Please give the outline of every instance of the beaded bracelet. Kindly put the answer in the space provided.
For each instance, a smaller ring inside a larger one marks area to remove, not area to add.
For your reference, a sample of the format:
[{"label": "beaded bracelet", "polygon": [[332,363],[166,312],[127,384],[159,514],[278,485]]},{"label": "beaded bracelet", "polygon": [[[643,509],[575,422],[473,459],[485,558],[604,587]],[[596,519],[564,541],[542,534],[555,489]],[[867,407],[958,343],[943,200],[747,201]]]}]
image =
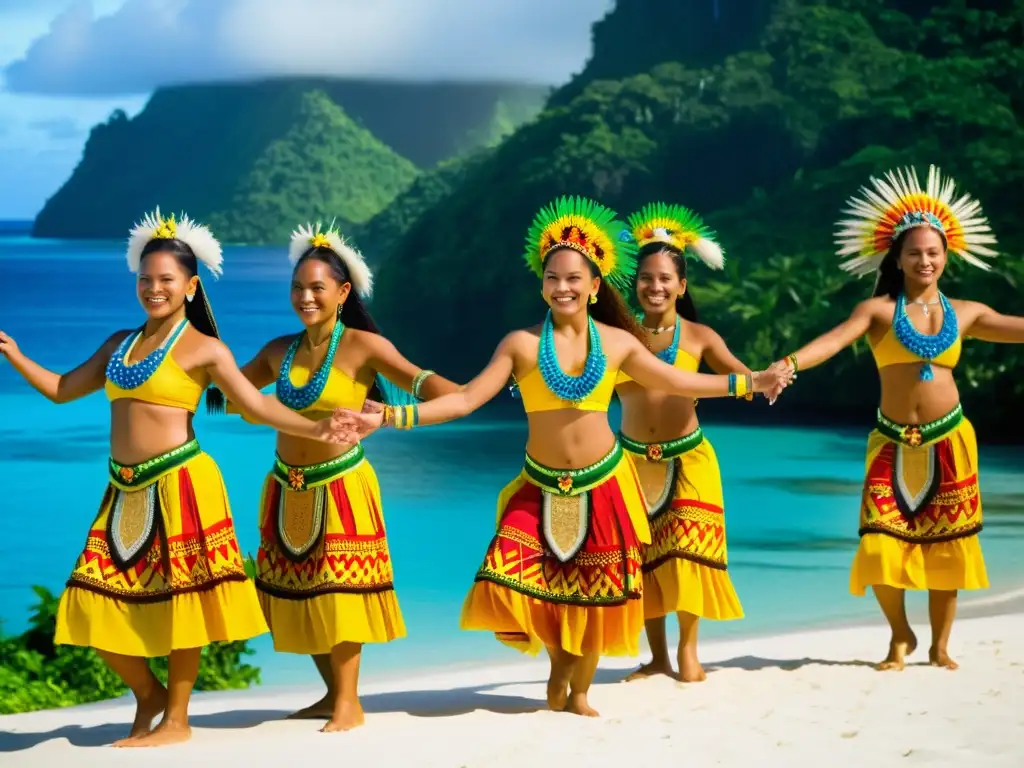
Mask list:
[{"label": "beaded bracelet", "polygon": [[412,381],[411,391],[413,396],[418,399],[422,399],[420,391],[427,378],[428,378],[436,373],[431,370],[425,369],[420,371]]}]

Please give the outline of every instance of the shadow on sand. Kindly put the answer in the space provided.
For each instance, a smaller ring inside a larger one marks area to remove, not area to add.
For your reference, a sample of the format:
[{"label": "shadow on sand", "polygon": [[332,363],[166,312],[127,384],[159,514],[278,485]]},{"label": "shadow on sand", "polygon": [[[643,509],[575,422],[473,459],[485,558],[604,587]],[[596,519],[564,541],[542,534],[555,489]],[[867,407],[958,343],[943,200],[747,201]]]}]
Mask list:
[{"label": "shadow on sand", "polygon": [[[415,691],[369,694],[362,697],[363,708],[367,715],[387,713],[404,713],[416,717],[450,717],[481,710],[504,714],[531,713],[547,709],[543,701],[516,696],[487,693],[492,689],[506,686],[496,685],[466,687],[450,690]],[[67,726],[48,731],[20,733],[0,732],[0,754],[25,750],[54,739],[66,739],[73,745],[79,747],[103,747],[127,735],[128,721],[94,726]],[[190,723],[194,728],[223,729],[238,729],[255,727],[270,721],[283,720],[292,710],[248,710],[244,709],[191,716]]]},{"label": "shadow on sand", "polygon": [[[503,714],[531,713],[546,710],[545,701],[488,692],[511,685],[541,685],[546,681],[534,680],[443,690],[397,692],[369,694],[362,697],[363,708],[367,715],[390,713],[403,713],[416,717],[452,717],[480,710]],[[48,731],[21,733],[0,732],[0,754],[26,750],[51,740],[66,739],[76,747],[104,747],[126,735],[128,722],[90,726],[67,726]],[[705,666],[706,672],[728,669],[755,671],[770,669],[793,671],[808,666],[839,666],[873,668],[874,664],[863,661],[839,661],[807,658],[785,660],[743,656]],[[292,710],[242,710],[194,715],[189,719],[194,728],[235,729],[252,728],[271,721],[283,720]],[[595,685],[608,685],[621,683],[632,669],[597,669],[594,680]]]}]

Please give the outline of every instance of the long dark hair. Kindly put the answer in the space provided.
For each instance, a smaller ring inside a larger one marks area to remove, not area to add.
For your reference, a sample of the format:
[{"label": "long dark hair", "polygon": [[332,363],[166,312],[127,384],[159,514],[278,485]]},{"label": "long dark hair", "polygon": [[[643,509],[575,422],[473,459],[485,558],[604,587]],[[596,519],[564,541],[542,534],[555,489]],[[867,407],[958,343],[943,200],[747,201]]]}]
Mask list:
[{"label": "long dark hair", "polygon": [[[189,323],[199,332],[216,339],[221,339],[208,297],[201,280],[197,282],[196,291],[192,301],[185,303],[185,316]],[[178,239],[158,238],[150,241],[144,246],[140,256],[140,265],[147,255],[155,253],[168,253],[173,255],[188,277],[192,278],[198,274],[198,261],[191,247],[186,243]],[[210,386],[206,393],[206,404],[208,413],[223,413],[225,409],[225,399],[223,393],[215,386]]]},{"label": "long dark hair", "polygon": [[[633,313],[622,296],[603,279],[600,280],[596,303],[589,306],[590,315],[594,320],[626,331],[642,342],[646,343],[643,332]],[[601,278],[599,269],[590,259],[581,256],[587,265],[592,277]],[[562,249],[555,247],[544,258],[542,267],[546,269],[548,262],[554,253]]]},{"label": "long dark hair", "polygon": [[[637,257],[637,280],[644,261],[650,256],[660,253],[666,253],[671,257],[680,281],[687,279],[686,264],[686,258],[681,250],[670,244],[659,242],[653,242],[645,245],[639,250]],[[698,322],[698,315],[690,290],[686,290],[676,301],[676,309],[677,315],[691,322]],[[634,296],[636,293],[636,278],[634,284]]]},{"label": "long dark hair", "polygon": [[[872,297],[886,296],[895,299],[904,291],[904,274],[898,265],[898,260],[907,237],[912,230],[907,228],[893,242],[878,268],[878,274]],[[946,235],[941,231],[935,228],[934,230],[942,240],[944,251],[948,247]]]},{"label": "long dark hair", "polygon": [[[362,298],[353,286],[345,302],[339,306],[338,319],[345,327],[380,335],[380,330],[368,310]],[[313,260],[323,263],[328,269],[333,279],[340,284],[352,282],[350,272],[344,262],[334,250],[324,247],[313,247],[304,252],[295,263],[293,274],[307,261]],[[378,375],[367,395],[370,400],[387,401],[394,399],[386,396]]]}]

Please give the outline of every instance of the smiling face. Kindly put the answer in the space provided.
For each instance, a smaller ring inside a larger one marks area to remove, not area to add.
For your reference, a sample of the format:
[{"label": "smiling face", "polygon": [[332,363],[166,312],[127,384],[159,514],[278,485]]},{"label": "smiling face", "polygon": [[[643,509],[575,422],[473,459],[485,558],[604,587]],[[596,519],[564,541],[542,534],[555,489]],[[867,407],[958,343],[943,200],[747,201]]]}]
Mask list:
[{"label": "smiling face", "polygon": [[335,273],[329,265],[317,258],[312,257],[301,260],[293,275],[291,290],[291,301],[293,308],[306,327],[325,323],[337,315],[339,306],[346,300],[351,289],[351,283],[347,281],[340,281],[341,275]]},{"label": "smiling face", "polygon": [[137,296],[147,315],[152,319],[162,319],[170,316],[182,309],[187,296],[195,293],[199,277],[194,275],[190,276],[173,253],[165,251],[155,251],[142,258],[137,279]]},{"label": "smiling face", "polygon": [[947,260],[946,245],[941,235],[931,227],[920,226],[909,230],[905,237],[897,263],[902,271],[906,285],[920,289],[937,283],[944,270]]},{"label": "smiling face", "polygon": [[671,252],[663,250],[645,257],[639,265],[636,284],[637,299],[645,313],[660,315],[672,308],[685,291],[686,280],[680,276],[676,261]]},{"label": "smiling face", "polygon": [[569,316],[586,310],[590,296],[597,294],[600,284],[600,279],[594,276],[589,260],[577,251],[567,248],[559,248],[547,257],[544,267],[542,290],[544,299],[554,314]]}]

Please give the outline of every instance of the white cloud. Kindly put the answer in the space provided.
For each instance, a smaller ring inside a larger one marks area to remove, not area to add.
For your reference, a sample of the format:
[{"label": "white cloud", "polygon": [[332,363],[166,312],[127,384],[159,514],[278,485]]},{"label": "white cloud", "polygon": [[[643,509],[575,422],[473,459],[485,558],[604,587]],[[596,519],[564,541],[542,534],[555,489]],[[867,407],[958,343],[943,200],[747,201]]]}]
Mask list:
[{"label": "white cloud", "polygon": [[7,66],[4,74],[8,90],[25,93],[104,96],[147,93],[160,85],[287,75],[331,76],[425,80],[509,80],[559,84],[581,69],[590,53],[590,26],[614,5],[613,0],[128,0],[110,15],[97,18],[89,1],[85,0],[67,8],[54,20],[48,33],[33,42],[23,57]]}]

